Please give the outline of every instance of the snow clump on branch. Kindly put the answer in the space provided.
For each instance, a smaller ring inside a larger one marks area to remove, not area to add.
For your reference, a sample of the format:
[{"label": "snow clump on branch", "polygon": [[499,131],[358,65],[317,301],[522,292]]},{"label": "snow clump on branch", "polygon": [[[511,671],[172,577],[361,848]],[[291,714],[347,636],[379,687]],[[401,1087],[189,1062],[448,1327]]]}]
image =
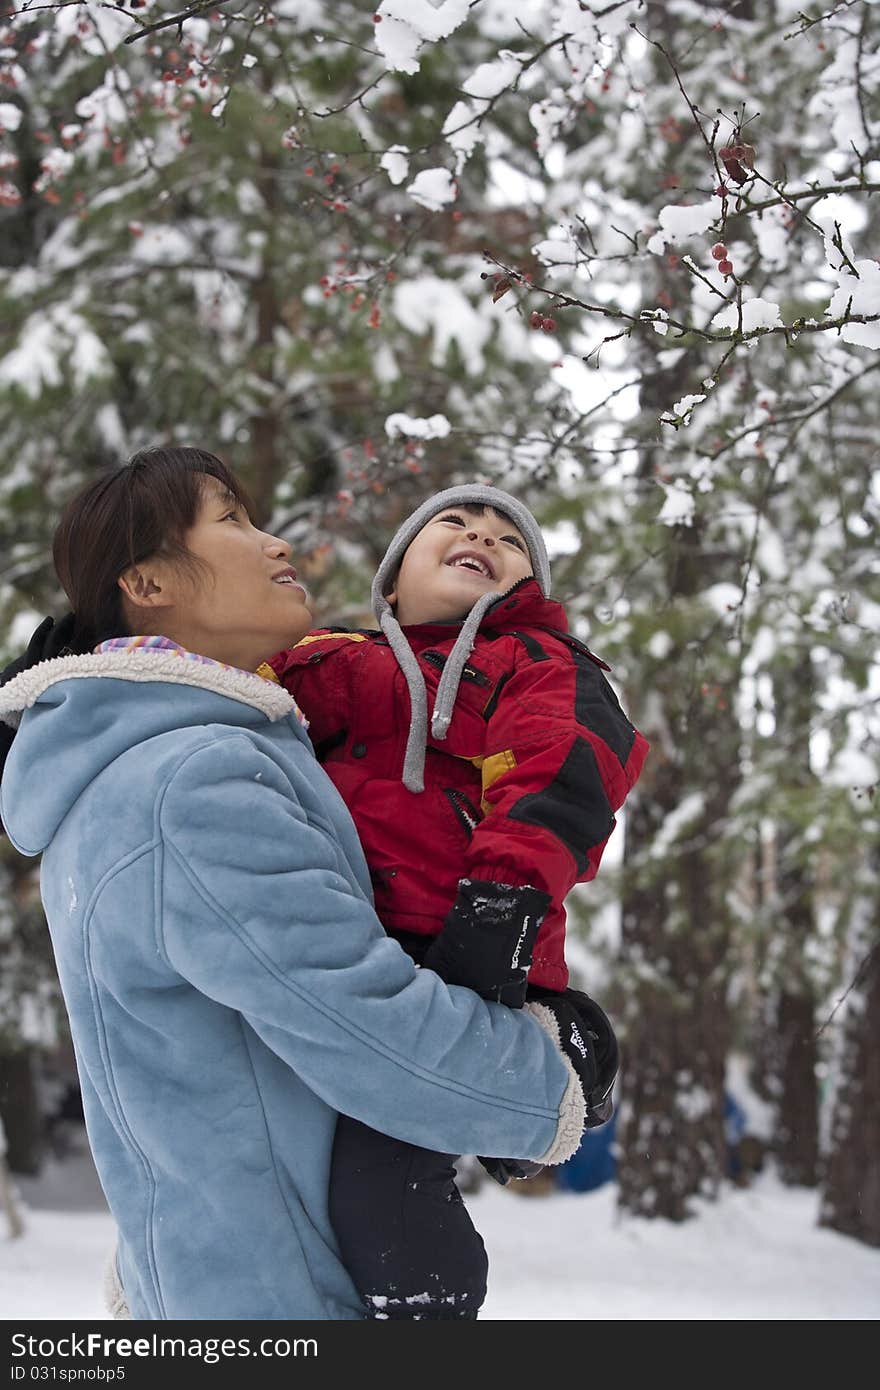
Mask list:
[{"label": "snow clump on branch", "polygon": [[385,422],[385,431],[389,438],[393,439],[402,435],[409,438],[427,439],[442,438],[448,436],[451,430],[450,422],[443,414],[436,414],[428,418],[413,417],[400,412],[390,415]]},{"label": "snow clump on branch", "polygon": [[376,13],[375,38],[378,47],[389,69],[414,74],[419,70],[418,51],[424,41],[436,41],[448,37],[467,19],[471,0],[446,0],[436,9],[425,0],[383,0]]},{"label": "snow clump on branch", "polygon": [[704,233],[718,217],[718,202],[711,201],[706,203],[690,206],[668,205],[661,209],[658,219],[660,227],[647,243],[648,252],[660,255],[670,243],[695,235]]},{"label": "snow clump on branch", "polygon": [[456,197],[456,185],[452,174],[446,168],[436,168],[420,172],[406,190],[410,197],[427,209],[433,211],[439,211],[446,205],[454,201]]}]

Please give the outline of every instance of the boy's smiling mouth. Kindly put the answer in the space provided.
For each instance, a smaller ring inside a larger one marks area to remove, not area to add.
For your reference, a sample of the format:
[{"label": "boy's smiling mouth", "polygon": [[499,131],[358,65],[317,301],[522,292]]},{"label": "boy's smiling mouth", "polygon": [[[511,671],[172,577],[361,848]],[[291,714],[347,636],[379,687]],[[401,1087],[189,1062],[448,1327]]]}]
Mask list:
[{"label": "boy's smiling mouth", "polygon": [[493,567],[487,558],[472,551],[459,552],[444,563],[451,567],[465,568],[495,582],[496,577]]}]

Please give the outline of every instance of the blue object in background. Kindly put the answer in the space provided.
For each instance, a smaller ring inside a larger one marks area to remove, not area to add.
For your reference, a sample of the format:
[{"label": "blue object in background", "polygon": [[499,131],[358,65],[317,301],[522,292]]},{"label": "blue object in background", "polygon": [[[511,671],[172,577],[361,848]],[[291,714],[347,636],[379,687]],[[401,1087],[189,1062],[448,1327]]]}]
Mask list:
[{"label": "blue object in background", "polygon": [[616,1163],[613,1148],[617,1117],[615,1114],[607,1124],[585,1131],[580,1146],[572,1157],[554,1170],[557,1185],[560,1190],[576,1192],[590,1191],[615,1178]]},{"label": "blue object in background", "polygon": [[[616,1175],[616,1161],[614,1151],[614,1142],[617,1118],[616,1113],[606,1125],[585,1130],[579,1149],[570,1159],[553,1170],[557,1187],[562,1191],[582,1192],[591,1191],[614,1179]],[[741,1167],[737,1147],[746,1130],[746,1115],[742,1107],[728,1092],[724,1093],[724,1120],[728,1157],[728,1172],[731,1177],[738,1177]]]},{"label": "blue object in background", "polygon": [[729,1092],[725,1090],[724,1097],[724,1110],[723,1115],[725,1131],[725,1136],[728,1146],[733,1147],[738,1144],[746,1132],[746,1114],[742,1107]]},{"label": "blue object in background", "polygon": [[741,1105],[725,1090],[723,1114],[727,1155],[728,1176],[738,1180],[742,1175],[742,1165],[739,1146],[747,1130],[747,1117]]}]

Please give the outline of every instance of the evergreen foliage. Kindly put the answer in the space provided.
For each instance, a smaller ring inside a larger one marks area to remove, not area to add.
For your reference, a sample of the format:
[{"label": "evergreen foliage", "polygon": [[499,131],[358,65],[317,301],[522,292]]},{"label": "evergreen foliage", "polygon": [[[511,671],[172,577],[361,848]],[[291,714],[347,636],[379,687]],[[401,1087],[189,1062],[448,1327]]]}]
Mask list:
[{"label": "evergreen foliage", "polygon": [[[246,477],[262,521],[288,534],[324,621],[364,622],[370,575],[395,524],[431,489],[480,477],[522,494],[546,525],[556,550],[553,580],[578,632],[603,656],[654,752],[628,819],[626,865],[573,897],[573,917],[590,953],[602,949],[591,923],[611,894],[622,902],[622,942],[607,963],[624,1030],[622,1199],[630,1209],[683,1219],[695,1194],[715,1192],[724,1172],[722,1096],[725,1058],[732,1045],[754,1060],[758,1087],[785,1111],[785,1089],[805,1095],[813,1143],[817,1075],[842,1064],[819,1025],[849,981],[855,874],[877,845],[876,454],[880,312],[876,196],[880,188],[880,12],[866,0],[851,0],[810,17],[795,0],[582,4],[578,0],[382,1],[374,14],[352,0],[176,6],[158,0],[136,7],[7,5],[0,55],[0,642],[11,656],[35,615],[62,605],[47,562],[53,518],[79,481],[150,442],[198,442],[221,453]],[[783,1015],[795,1007],[799,1042],[782,1049]],[[802,1174],[804,1154],[788,1153],[783,1170]]]}]

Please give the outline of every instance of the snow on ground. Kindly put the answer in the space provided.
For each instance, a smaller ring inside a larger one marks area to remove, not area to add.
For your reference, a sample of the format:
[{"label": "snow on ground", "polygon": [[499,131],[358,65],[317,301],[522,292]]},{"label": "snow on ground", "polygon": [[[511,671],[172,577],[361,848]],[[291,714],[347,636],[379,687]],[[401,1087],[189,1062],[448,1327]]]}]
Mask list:
[{"label": "snow on ground", "polygon": [[772,1176],[763,1175],[748,1190],[729,1189],[718,1204],[703,1204],[700,1217],[682,1225],[661,1221],[621,1220],[616,1212],[616,1189],[610,1184],[588,1194],[562,1193],[544,1198],[518,1198],[501,1189],[481,1192],[468,1203],[490,1253],[490,1291],[483,1316],[497,1320],[756,1320],[873,1319],[880,1316],[880,1251],[815,1226],[819,1198],[809,1189],[785,1189]]},{"label": "snow on ground", "polygon": [[[880,1316],[880,1251],[816,1226],[818,1196],[807,1189],[784,1189],[771,1174],[762,1174],[749,1189],[729,1189],[718,1204],[704,1204],[699,1218],[678,1226],[662,1221],[621,1220],[615,1210],[615,1188],[608,1184],[594,1192],[523,1196],[488,1184],[466,1200],[490,1255],[490,1291],[483,1315],[484,1320],[864,1320]],[[49,1165],[40,1179],[18,1181],[26,1206],[27,1233],[19,1240],[8,1240],[0,1216],[0,1316],[4,1320],[105,1320],[101,1291],[104,1261],[113,1241],[113,1225],[100,1196],[91,1164],[82,1156]]]}]

